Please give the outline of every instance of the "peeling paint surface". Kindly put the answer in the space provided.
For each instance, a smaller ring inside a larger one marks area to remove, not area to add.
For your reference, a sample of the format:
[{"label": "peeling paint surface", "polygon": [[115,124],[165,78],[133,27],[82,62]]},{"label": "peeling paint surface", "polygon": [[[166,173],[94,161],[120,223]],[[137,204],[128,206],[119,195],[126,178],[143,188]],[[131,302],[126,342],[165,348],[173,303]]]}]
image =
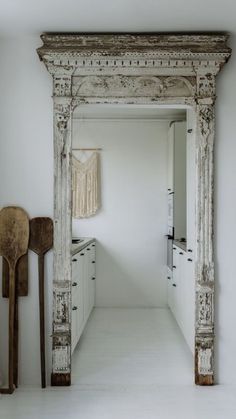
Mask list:
[{"label": "peeling paint surface", "polygon": [[36,51],[53,78],[54,118],[54,281],[53,324],[53,374],[57,374],[52,381],[63,384],[63,375],[67,374],[65,381],[70,382],[69,376],[71,369],[71,236],[71,122],[74,108],[84,103],[133,104],[158,104],[191,105],[196,113],[197,124],[196,153],[197,168],[196,224],[197,229],[196,252],[196,313],[195,336],[195,384],[210,385],[214,383],[214,266],[213,243],[213,172],[214,164],[213,159],[215,128],[215,119],[214,106],[216,95],[216,76],[230,56],[231,51],[227,44],[228,36],[223,34],[105,34],[101,35],[89,34],[42,34],[43,46]]}]

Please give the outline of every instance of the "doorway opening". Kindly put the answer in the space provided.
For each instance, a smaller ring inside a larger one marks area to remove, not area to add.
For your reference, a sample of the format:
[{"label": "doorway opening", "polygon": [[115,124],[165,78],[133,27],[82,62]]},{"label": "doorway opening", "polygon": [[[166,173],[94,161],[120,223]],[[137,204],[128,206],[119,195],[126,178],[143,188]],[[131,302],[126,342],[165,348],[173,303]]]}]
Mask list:
[{"label": "doorway opening", "polygon": [[100,193],[100,207],[94,216],[80,218],[72,217],[73,254],[72,259],[72,383],[85,385],[124,385],[167,384],[171,382],[186,384],[192,383],[192,374],[194,359],[194,335],[195,279],[194,266],[195,244],[195,153],[194,148],[195,134],[192,108],[168,106],[99,105],[80,105],[73,111],[72,126],[72,156],[82,164],[89,160],[95,151],[99,154],[98,180]]}]

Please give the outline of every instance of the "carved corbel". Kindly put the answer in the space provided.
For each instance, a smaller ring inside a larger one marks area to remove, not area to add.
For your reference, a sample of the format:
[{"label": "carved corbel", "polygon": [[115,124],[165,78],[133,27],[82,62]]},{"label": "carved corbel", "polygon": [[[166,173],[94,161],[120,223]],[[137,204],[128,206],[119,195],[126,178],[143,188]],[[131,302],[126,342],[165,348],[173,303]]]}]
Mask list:
[{"label": "carved corbel", "polygon": [[71,96],[72,82],[72,74],[70,74],[72,72],[67,73],[69,74],[58,74],[59,73],[54,74],[53,79],[53,95],[59,97],[69,97]]},{"label": "carved corbel", "polygon": [[53,97],[69,97],[73,94],[71,92],[72,86],[72,76],[75,70],[74,66],[70,65],[55,64],[54,59],[50,59],[45,61],[45,64],[50,74],[52,75],[53,79]]}]

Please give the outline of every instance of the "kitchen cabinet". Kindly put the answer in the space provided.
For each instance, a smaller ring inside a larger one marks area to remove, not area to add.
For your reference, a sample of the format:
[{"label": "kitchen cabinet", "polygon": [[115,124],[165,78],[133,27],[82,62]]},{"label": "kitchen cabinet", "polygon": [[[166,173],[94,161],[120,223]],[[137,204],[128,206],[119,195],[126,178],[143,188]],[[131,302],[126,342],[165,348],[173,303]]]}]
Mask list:
[{"label": "kitchen cabinet", "polygon": [[168,226],[174,226],[175,232],[175,237],[178,238],[186,237],[186,121],[173,121],[170,125],[168,132],[167,147],[167,177],[168,199]]},{"label": "kitchen cabinet", "polygon": [[187,186],[186,190],[187,196],[187,237],[186,235],[187,243],[187,248],[194,251],[195,247],[195,240],[196,235],[195,226],[195,219],[196,197],[196,175],[195,146],[196,148],[195,140],[196,122],[193,110],[189,109],[187,111],[187,144],[186,148],[187,158],[187,179],[186,177]]},{"label": "kitchen cabinet", "polygon": [[95,268],[96,264],[96,245],[94,240],[77,253],[72,256],[72,314],[71,318],[72,324],[72,352],[73,352],[77,344],[85,326],[93,308],[95,303],[95,276],[96,272]]},{"label": "kitchen cabinet", "polygon": [[183,334],[188,345],[193,353],[194,349],[194,320],[195,298],[194,273],[194,264],[191,255],[186,251],[176,245],[173,245],[173,271],[171,276],[170,270],[167,271],[168,289],[168,305],[174,316]]},{"label": "kitchen cabinet", "polygon": [[174,129],[174,201],[173,218],[173,222],[175,234],[175,238],[179,239],[182,238],[186,238],[186,121],[181,121],[173,123]]},{"label": "kitchen cabinet", "polygon": [[173,192],[174,190],[174,123],[172,123],[168,131],[167,146],[167,184],[168,192]]}]

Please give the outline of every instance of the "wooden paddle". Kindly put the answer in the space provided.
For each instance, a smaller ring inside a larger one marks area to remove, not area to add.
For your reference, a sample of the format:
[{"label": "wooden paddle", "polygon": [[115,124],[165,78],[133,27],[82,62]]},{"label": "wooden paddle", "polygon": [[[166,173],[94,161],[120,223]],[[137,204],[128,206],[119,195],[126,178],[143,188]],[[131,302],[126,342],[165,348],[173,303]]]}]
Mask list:
[{"label": "wooden paddle", "polygon": [[[18,351],[18,343],[15,336],[18,336],[18,313],[16,313],[16,294],[15,271],[17,262],[20,257],[27,252],[28,248],[29,234],[29,221],[28,216],[22,208],[16,207],[5,207],[0,212],[0,255],[6,259],[9,265],[9,369],[8,373],[9,387],[0,389],[0,393],[12,393],[14,390],[17,383],[15,382],[17,375],[16,371],[18,362],[17,349]],[[15,331],[16,323],[17,325],[17,330]]]},{"label": "wooden paddle", "polygon": [[30,233],[29,248],[37,254],[38,254],[39,285],[39,303],[40,325],[40,346],[41,368],[41,384],[42,388],[46,388],[46,377],[45,370],[46,372],[45,359],[45,331],[44,308],[44,255],[48,250],[52,248],[53,244],[53,222],[50,218],[46,217],[35,217],[30,222]]},{"label": "wooden paddle", "polygon": [[[26,254],[19,258],[19,259],[16,266],[16,288],[17,296],[28,296],[28,251]],[[9,298],[9,269],[8,262],[3,257],[2,262],[2,296],[5,298]]]}]

